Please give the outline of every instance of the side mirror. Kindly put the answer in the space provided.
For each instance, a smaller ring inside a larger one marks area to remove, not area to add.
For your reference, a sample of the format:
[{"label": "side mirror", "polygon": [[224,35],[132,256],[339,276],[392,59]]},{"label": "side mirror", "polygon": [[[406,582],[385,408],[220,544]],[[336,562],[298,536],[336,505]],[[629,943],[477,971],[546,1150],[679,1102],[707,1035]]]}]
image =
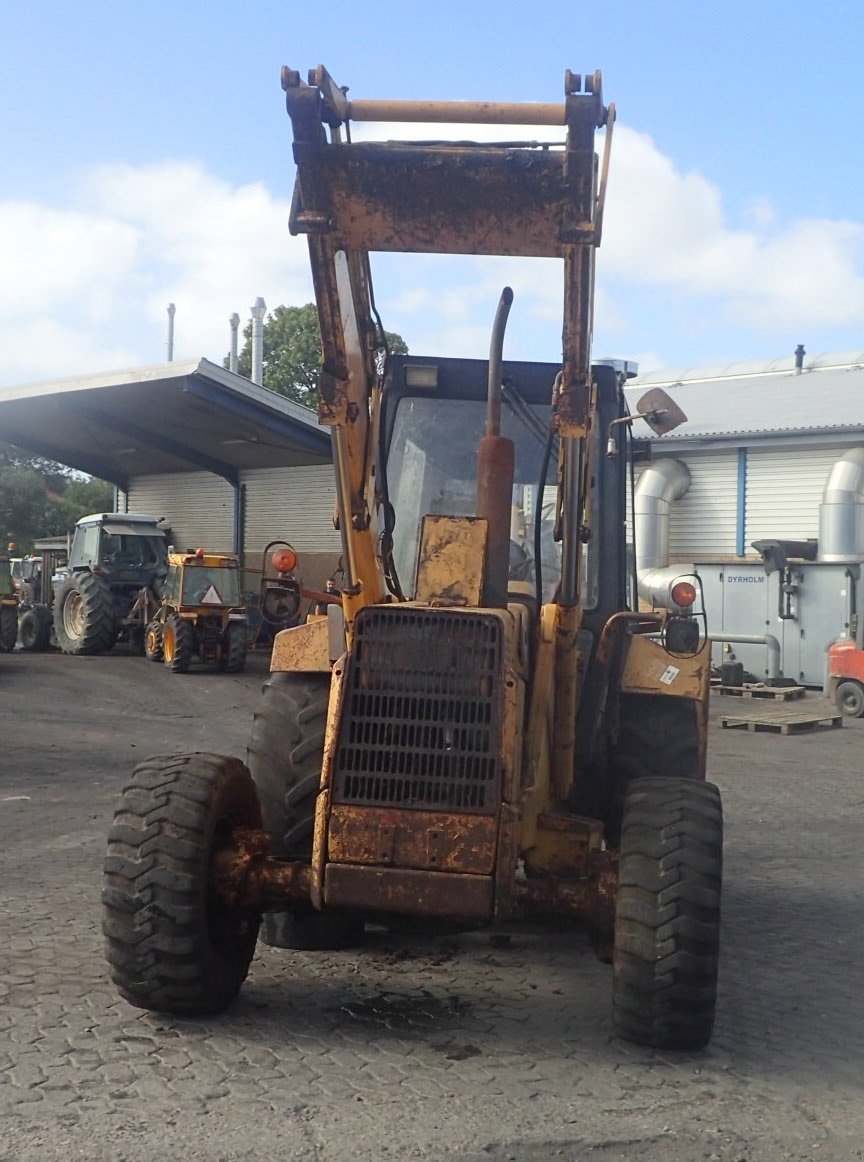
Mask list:
[{"label": "side mirror", "polygon": [[653,431],[659,436],[665,435],[687,421],[687,416],[682,410],[663,389],[657,388],[648,391],[638,401],[636,407],[637,414],[646,421]]}]

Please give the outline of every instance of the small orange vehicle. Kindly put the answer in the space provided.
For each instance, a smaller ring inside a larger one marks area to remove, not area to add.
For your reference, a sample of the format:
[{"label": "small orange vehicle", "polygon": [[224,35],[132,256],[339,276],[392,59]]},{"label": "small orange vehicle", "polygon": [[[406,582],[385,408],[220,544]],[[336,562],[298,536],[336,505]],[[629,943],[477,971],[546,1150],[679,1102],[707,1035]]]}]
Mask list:
[{"label": "small orange vehicle", "polygon": [[247,617],[241,589],[239,563],[234,555],[208,554],[202,548],[190,553],[169,552],[167,576],[161,606],[147,627],[145,635],[145,654],[152,661],[162,661],[171,672],[186,673],[195,657],[227,673],[237,673],[245,668],[247,643]]},{"label": "small orange vehicle", "polygon": [[828,649],[828,681],[826,692],[833,700],[843,715],[850,717],[864,717],[864,650],[853,638],[837,640]]}]

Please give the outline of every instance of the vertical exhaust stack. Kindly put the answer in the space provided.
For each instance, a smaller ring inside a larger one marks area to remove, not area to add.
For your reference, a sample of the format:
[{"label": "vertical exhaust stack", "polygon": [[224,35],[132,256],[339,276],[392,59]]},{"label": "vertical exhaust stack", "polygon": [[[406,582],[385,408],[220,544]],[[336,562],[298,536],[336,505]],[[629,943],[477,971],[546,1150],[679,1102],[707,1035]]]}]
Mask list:
[{"label": "vertical exhaust stack", "polygon": [[174,358],[174,323],[176,308],[175,303],[169,303],[167,308],[168,322],[167,349],[167,361],[171,362]]},{"label": "vertical exhaust stack", "polygon": [[794,353],[795,359],[795,374],[800,375],[803,370],[803,362],[806,352],[803,344],[799,344],[796,348]]},{"label": "vertical exhaust stack", "polygon": [[484,604],[490,607],[507,608],[511,513],[515,460],[514,442],[500,435],[503,343],[506,324],[513,298],[512,288],[505,287],[501,295],[496,313],[491,340],[488,372],[486,428],[478,449],[476,512],[488,521],[486,573],[484,587]]},{"label": "vertical exhaust stack", "polygon": [[263,335],[264,319],[266,312],[265,300],[261,297],[257,297],[251,309],[252,322],[251,349],[252,362],[251,375],[252,382],[263,385]]},{"label": "vertical exhaust stack", "polygon": [[229,358],[229,370],[236,374],[238,371],[239,362],[238,355],[238,341],[240,317],[236,312],[231,315],[229,320],[231,331],[230,349]]},{"label": "vertical exhaust stack", "polygon": [[848,449],[833,465],[827,477],[819,510],[819,531],[817,561],[826,563],[864,560],[864,447]]}]

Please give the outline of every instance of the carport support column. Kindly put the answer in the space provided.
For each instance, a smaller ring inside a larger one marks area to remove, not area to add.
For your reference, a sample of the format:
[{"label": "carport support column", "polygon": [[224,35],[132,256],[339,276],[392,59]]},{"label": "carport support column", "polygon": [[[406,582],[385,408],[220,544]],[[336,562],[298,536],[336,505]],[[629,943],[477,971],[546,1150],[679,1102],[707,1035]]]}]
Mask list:
[{"label": "carport support column", "polygon": [[746,511],[747,489],[747,447],[738,447],[737,499],[736,530],[736,553],[740,558],[746,555]]},{"label": "carport support column", "polygon": [[241,569],[244,567],[245,517],[245,485],[239,481],[232,483],[234,494],[233,535],[233,552],[237,556]]}]

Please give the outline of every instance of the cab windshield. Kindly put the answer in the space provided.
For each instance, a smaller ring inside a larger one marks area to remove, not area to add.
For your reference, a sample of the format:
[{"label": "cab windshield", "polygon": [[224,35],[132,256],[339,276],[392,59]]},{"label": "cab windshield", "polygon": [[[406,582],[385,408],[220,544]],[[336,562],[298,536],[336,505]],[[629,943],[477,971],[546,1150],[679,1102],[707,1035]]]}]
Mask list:
[{"label": "cab windshield", "polygon": [[[403,396],[397,403],[387,459],[388,492],[395,514],[393,558],[404,595],[413,595],[421,520],[427,514],[467,516],[476,514],[477,449],[485,430],[486,404],[484,400]],[[511,514],[510,580],[535,583],[534,544],[540,476],[548,434],[550,406],[520,403],[518,407],[508,406],[506,398],[502,407],[502,434],[515,443],[515,467]],[[560,546],[553,538],[556,495],[555,482],[557,459],[554,449],[546,477],[541,514],[541,563],[544,601],[550,598],[560,579]]]}]

